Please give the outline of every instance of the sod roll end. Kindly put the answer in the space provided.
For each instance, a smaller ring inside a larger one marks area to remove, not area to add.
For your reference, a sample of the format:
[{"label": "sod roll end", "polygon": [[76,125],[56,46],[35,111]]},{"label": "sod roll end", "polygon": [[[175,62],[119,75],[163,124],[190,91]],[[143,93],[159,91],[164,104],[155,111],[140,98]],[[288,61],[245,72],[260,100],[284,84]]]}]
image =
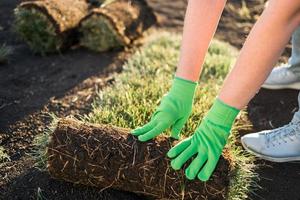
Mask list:
[{"label": "sod roll end", "polygon": [[143,32],[151,26],[156,23],[156,18],[151,8],[147,4],[144,0],[118,0],[108,4],[100,8],[96,8],[92,10],[90,14],[85,17],[82,21],[80,27],[80,31],[82,36],[80,40],[81,45],[85,47],[94,51],[102,52],[107,50],[119,48],[130,45],[134,40],[142,36]]},{"label": "sod roll end", "polygon": [[25,41],[34,52],[42,54],[56,52],[61,50],[72,44],[75,39],[73,36],[74,30],[77,26],[82,18],[87,15],[88,9],[88,4],[83,0],[66,0],[62,1],[58,0],[38,0],[36,1],[26,1],[21,3],[15,10],[15,25],[14,25],[16,32],[20,35],[21,39]]}]

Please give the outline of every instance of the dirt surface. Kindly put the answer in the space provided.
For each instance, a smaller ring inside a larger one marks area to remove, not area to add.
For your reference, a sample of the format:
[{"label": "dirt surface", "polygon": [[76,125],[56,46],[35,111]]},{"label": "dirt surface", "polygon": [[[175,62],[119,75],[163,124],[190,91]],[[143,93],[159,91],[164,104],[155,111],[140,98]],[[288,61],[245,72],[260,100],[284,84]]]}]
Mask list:
[{"label": "dirt surface", "polygon": [[[60,117],[87,113],[91,110],[90,105],[96,90],[112,82],[111,73],[121,71],[122,62],[130,55],[125,52],[112,52],[97,54],[75,47],[61,55],[52,55],[45,57],[33,55],[26,45],[17,39],[16,35],[11,30],[13,18],[13,10],[20,1],[16,0],[0,0],[0,44],[5,43],[14,48],[14,52],[10,59],[10,63],[6,65],[0,65],[0,146],[4,147],[12,160],[4,164],[0,170],[0,199],[36,199],[41,196],[50,199],[98,199],[139,199],[136,195],[109,190],[102,192],[91,187],[77,186],[64,182],[50,179],[47,173],[41,172],[34,168],[32,159],[27,155],[32,149],[31,143],[35,135],[42,133],[50,122],[48,112],[52,112]],[[286,90],[276,91],[261,90],[251,102],[248,108],[250,119],[254,126],[254,130],[270,129],[288,123],[297,108],[297,91]],[[300,198],[298,190],[300,183],[300,168],[298,163],[273,164],[268,162],[258,161],[260,168],[258,172],[261,178],[260,184],[262,188],[258,190],[252,199],[296,200]],[[251,19],[245,19],[233,12],[238,7],[242,7],[239,0],[230,0],[222,17],[216,37],[229,42],[240,49],[253,24],[263,7],[263,1],[255,0],[247,2],[251,12]],[[159,23],[156,27],[171,31],[180,32],[182,28],[186,2],[181,0],[167,0],[163,1],[155,0],[148,0],[158,15]],[[280,61],[286,61],[290,51],[290,45],[288,47]]]},{"label": "dirt surface", "polygon": [[75,185],[69,182],[52,179],[47,172],[43,172],[31,166],[35,163],[33,161],[27,158],[23,157],[17,163],[13,164],[13,167],[9,166],[9,170],[19,173],[20,170],[22,173],[16,177],[12,183],[6,188],[4,193],[0,190],[1,194],[0,199],[7,200],[20,200],[39,199],[43,200],[45,199],[50,200],[54,199],[58,200],[75,199],[81,200],[82,199],[90,199],[113,200],[137,200],[141,198],[134,194],[126,192],[121,192],[111,189],[102,191],[97,188],[80,185]]}]

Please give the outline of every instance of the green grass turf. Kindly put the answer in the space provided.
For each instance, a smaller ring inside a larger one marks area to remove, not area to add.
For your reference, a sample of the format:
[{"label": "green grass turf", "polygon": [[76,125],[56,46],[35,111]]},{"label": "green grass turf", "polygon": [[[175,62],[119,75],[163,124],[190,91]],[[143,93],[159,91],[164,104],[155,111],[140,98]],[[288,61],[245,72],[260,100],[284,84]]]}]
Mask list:
[{"label": "green grass turf", "polygon": [[[98,123],[111,124],[122,127],[133,128],[143,125],[150,119],[151,115],[159,103],[160,98],[167,92],[173,78],[179,54],[180,44],[180,36],[167,33],[158,33],[155,37],[151,37],[147,43],[129,59],[125,65],[122,74],[115,74],[115,83],[98,92],[97,98],[94,100],[92,112],[86,116],[82,116],[81,120],[93,123]],[[196,95],[192,114],[182,132],[186,136],[191,135],[196,128],[206,112],[207,112],[216,96],[225,77],[235,60],[237,53],[235,49],[226,43],[214,40],[211,44],[205,60],[204,68]],[[226,146],[232,161],[232,165],[230,171],[230,180],[227,199],[233,200],[246,199],[253,190],[256,185],[257,175],[255,172],[254,157],[242,151],[241,147],[236,145],[238,131],[243,125],[239,119],[234,128]],[[45,134],[36,140],[38,152],[37,153],[38,161],[41,166],[45,166],[45,147],[49,135]],[[245,116],[245,111],[240,114]],[[165,134],[170,134],[167,130]]]}]

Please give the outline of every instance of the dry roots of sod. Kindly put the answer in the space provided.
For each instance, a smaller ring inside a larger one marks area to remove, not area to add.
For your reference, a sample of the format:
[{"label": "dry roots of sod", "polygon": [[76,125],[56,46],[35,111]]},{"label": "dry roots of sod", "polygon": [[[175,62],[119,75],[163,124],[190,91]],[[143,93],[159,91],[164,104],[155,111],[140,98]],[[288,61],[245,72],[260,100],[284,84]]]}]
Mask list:
[{"label": "dry roots of sod", "polygon": [[128,130],[105,125],[96,125],[85,123],[72,119],[63,119],[59,121],[55,130],[51,135],[47,151],[48,162],[47,167],[52,177],[75,183],[102,188],[110,188],[137,193],[151,198],[160,199],[224,199],[229,180],[229,159],[221,158],[217,167],[211,180],[205,183],[198,180],[189,181],[185,178],[183,170],[175,171],[170,167],[170,161],[166,156],[167,152],[173,144],[171,140],[165,136],[161,136],[154,140],[144,143],[139,142],[136,138],[131,135]]},{"label": "dry roots of sod", "polygon": [[35,52],[44,54],[45,53],[56,52],[72,44],[75,37],[73,37],[74,31],[80,22],[88,13],[88,3],[84,0],[37,0],[35,1],[26,1],[21,3],[15,10],[15,28],[21,37],[31,48]]},{"label": "dry roots of sod", "polygon": [[80,31],[82,36],[80,40],[81,45],[89,49],[100,52],[115,48],[118,48],[130,45],[133,41],[142,35],[142,33],[152,25],[156,23],[156,18],[151,8],[147,4],[144,0],[116,0],[99,8],[94,8],[89,15],[84,18],[81,23],[80,27]]}]

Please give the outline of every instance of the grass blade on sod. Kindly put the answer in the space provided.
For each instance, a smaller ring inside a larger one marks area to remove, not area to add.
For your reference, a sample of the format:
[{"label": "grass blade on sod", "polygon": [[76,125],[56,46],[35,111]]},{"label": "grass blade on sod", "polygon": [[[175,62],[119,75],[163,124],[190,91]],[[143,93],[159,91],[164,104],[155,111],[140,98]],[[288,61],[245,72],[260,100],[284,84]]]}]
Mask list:
[{"label": "grass blade on sod", "polygon": [[[142,125],[149,120],[160,99],[164,93],[168,91],[177,63],[180,45],[180,39],[178,36],[169,34],[162,34],[149,41],[144,47],[129,59],[122,73],[115,76],[115,83],[99,92],[98,98],[94,101],[93,105],[94,109],[90,114],[82,118],[85,122],[100,124],[112,124],[120,127],[131,128]],[[194,106],[193,113],[183,131],[184,136],[189,136],[193,132],[204,115],[208,110],[219,89],[222,82],[231,65],[235,59],[236,52],[230,45],[217,41],[213,41],[207,54],[203,72],[196,95]],[[211,181],[204,184],[199,181],[195,180],[196,184],[201,184],[208,190],[196,198],[203,199],[207,198],[209,199],[216,198],[221,199],[225,198],[230,199],[245,199],[255,183],[256,174],[252,171],[256,168],[253,162],[253,157],[242,152],[240,147],[236,146],[236,136],[237,132],[235,127],[223,155],[229,162],[229,166],[225,166],[230,175],[222,177],[220,181],[224,181],[228,183],[223,185],[225,189],[221,189],[214,185],[216,178],[220,178],[217,173],[213,174]],[[40,149],[38,159],[45,155],[47,139],[49,143],[49,135],[44,135],[42,142],[38,142]],[[189,189],[183,185],[181,196]],[[190,197],[185,196],[186,200]]]},{"label": "grass blade on sod", "polygon": [[1,145],[0,148],[0,166],[1,168],[1,164],[5,162],[10,160],[10,159],[9,155],[5,152],[5,150]]}]

